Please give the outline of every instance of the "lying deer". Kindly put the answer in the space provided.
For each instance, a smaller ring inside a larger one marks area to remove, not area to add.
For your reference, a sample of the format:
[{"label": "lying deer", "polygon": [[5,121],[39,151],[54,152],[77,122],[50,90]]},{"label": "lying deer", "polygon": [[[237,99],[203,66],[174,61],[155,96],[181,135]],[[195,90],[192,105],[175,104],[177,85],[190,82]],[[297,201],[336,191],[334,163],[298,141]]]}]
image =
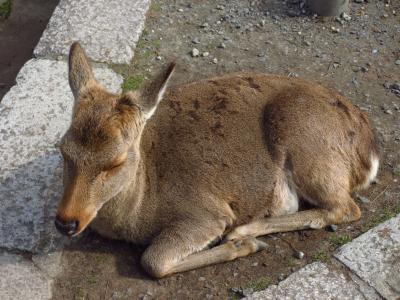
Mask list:
[{"label": "lying deer", "polygon": [[[71,125],[62,139],[60,148],[64,159],[64,191],[55,222],[57,229],[68,237],[78,235],[89,225],[100,234],[109,238],[149,245],[142,256],[141,264],[148,273],[157,278],[242,257],[265,248],[266,244],[255,237],[275,233],[313,228],[318,230],[328,225],[359,220],[360,209],[351,197],[352,192],[367,187],[378,172],[378,152],[367,116],[340,95],[321,86],[304,80],[273,75],[250,73],[238,73],[191,83],[166,90],[175,66],[171,64],[140,92],[130,92],[120,95],[110,93],[96,82],[84,51],[77,42],[71,46],[69,61],[69,81],[75,100]],[[309,203],[315,208],[299,211],[299,198]]]}]

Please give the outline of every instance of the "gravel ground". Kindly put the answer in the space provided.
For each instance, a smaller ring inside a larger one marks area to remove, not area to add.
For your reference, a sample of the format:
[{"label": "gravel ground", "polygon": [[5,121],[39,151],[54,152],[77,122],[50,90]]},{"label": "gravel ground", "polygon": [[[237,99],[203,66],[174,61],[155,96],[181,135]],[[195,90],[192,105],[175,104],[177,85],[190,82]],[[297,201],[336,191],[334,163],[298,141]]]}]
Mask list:
[{"label": "gravel ground", "polygon": [[174,85],[229,72],[244,70],[304,77],[339,91],[368,113],[374,125],[382,153],[382,165],[377,183],[356,198],[363,212],[362,221],[318,231],[306,231],[273,235],[264,239],[269,245],[268,250],[235,261],[184,273],[160,280],[152,280],[139,268],[139,258],[143,249],[121,242],[109,241],[89,232],[78,240],[73,240],[64,253],[63,258],[64,272],[58,278],[54,287],[54,299],[204,299],[239,298],[243,295],[277,282],[307,263],[314,261],[329,261],[333,250],[369,228],[400,212],[399,194],[400,158],[400,2],[375,0],[351,2],[351,12],[339,18],[321,18],[308,15],[302,1],[295,0],[285,1],[272,0],[256,1],[181,1],[156,0],[151,6],[143,35],[138,44],[135,57],[130,66],[114,66],[126,79],[124,89],[135,88],[144,80],[151,78],[160,67],[176,58],[179,67],[173,80]]}]

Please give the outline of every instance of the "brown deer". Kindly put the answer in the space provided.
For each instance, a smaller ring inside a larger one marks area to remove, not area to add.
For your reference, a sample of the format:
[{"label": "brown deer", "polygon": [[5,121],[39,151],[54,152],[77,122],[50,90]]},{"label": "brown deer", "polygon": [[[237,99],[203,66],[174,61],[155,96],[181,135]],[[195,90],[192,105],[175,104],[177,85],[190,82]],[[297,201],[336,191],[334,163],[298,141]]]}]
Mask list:
[{"label": "brown deer", "polygon": [[[156,278],[242,257],[265,248],[265,244],[255,237],[273,233],[324,227],[328,225],[359,220],[360,209],[351,197],[353,191],[367,187],[378,172],[378,152],[367,116],[340,95],[317,84],[300,79],[253,73],[238,73],[191,83],[166,90],[175,66],[171,64],[139,92],[130,92],[120,95],[109,93],[94,79],[90,64],[83,50],[77,42],[71,46],[69,61],[69,81],[75,100],[71,125],[62,139],[60,147],[64,160],[64,193],[58,209],[55,225],[61,233],[71,236],[78,235],[90,224],[93,229],[103,236],[149,245],[141,257],[142,268]],[[311,204],[313,208],[299,211],[300,199]]]}]

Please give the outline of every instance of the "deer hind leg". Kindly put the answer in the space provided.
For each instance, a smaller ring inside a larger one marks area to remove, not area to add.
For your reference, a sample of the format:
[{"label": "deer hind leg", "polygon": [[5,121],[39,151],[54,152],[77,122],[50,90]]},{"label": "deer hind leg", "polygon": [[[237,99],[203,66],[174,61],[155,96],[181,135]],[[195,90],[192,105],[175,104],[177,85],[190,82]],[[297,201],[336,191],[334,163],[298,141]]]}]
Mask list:
[{"label": "deer hind leg", "polygon": [[319,208],[301,211],[291,214],[261,219],[252,222],[248,224],[237,227],[225,237],[225,240],[231,240],[242,239],[250,236],[255,237],[272,233],[285,232],[306,229],[319,229],[332,224],[338,224],[358,220],[361,215],[360,209],[349,194],[345,194],[340,197],[338,196],[330,201],[327,201],[330,205],[325,208]]},{"label": "deer hind leg", "polygon": [[240,240],[228,242],[207,250],[207,246],[222,236],[225,226],[221,226],[221,223],[209,222],[206,224],[189,224],[185,223],[177,224],[163,231],[159,236],[154,239],[152,243],[146,250],[142,256],[141,263],[144,269],[152,276],[159,278],[176,273],[187,271],[219,263],[233,260],[237,258],[242,257],[266,248],[266,244],[252,237],[247,237]]}]

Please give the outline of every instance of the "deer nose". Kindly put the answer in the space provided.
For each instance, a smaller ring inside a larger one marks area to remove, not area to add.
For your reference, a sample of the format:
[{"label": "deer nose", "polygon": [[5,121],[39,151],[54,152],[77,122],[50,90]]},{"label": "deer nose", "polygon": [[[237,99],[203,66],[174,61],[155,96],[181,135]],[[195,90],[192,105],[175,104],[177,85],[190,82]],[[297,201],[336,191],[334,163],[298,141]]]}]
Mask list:
[{"label": "deer nose", "polygon": [[79,221],[74,221],[76,220],[64,222],[65,221],[61,220],[57,215],[55,221],[55,226],[58,231],[62,234],[70,236],[74,234],[74,232],[75,234],[78,227]]}]

